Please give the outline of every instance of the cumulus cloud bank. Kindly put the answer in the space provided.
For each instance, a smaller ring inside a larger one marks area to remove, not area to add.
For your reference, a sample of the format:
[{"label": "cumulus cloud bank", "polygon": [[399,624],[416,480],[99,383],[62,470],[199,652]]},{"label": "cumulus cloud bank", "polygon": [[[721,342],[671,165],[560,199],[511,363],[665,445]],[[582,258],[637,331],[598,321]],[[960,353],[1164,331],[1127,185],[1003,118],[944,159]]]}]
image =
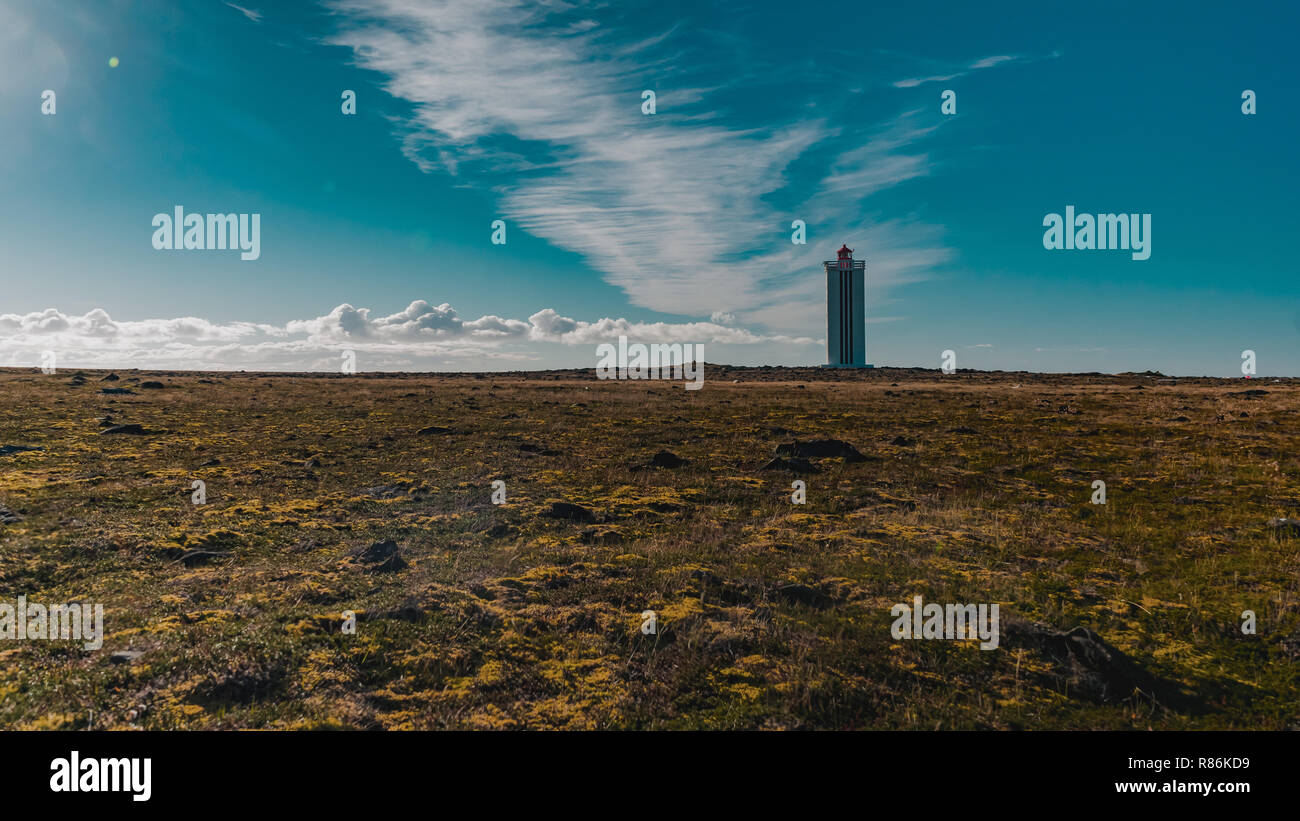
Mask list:
[{"label": "cumulus cloud bank", "polygon": [[45,351],[54,351],[60,367],[132,367],[192,370],[254,369],[271,370],[337,370],[341,351],[366,352],[363,370],[435,369],[487,360],[500,362],[498,367],[543,368],[538,343],[572,346],[594,345],[623,336],[638,342],[682,342],[734,345],[771,344],[797,346],[822,344],[817,339],[761,334],[715,322],[653,323],[607,318],[591,322],[566,317],[548,307],[523,320],[487,315],[471,320],[462,319],[451,305],[415,300],[400,312],[374,317],[371,309],[344,304],[319,317],[287,321],[284,325],[244,322],[219,323],[195,317],[119,321],[99,307],[77,317],[52,308],[25,314],[0,314],[0,366],[35,367]]}]

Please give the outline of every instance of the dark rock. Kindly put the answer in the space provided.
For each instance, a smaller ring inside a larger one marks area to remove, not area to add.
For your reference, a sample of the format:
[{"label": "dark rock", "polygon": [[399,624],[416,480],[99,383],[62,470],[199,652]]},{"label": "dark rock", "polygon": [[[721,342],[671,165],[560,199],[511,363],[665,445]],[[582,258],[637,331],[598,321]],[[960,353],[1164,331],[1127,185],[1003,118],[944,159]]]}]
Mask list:
[{"label": "dark rock", "polygon": [[124,650],[115,652],[110,655],[110,663],[115,664],[132,664],[139,660],[144,655],[143,651],[133,650]]},{"label": "dark rock", "polygon": [[1226,395],[1233,396],[1240,396],[1251,399],[1261,396],[1268,395],[1269,391],[1261,389],[1249,389],[1247,390],[1234,392],[1230,392]]},{"label": "dark rock", "polygon": [[804,584],[788,584],[775,588],[775,594],[789,602],[800,604],[820,609],[830,605],[833,600],[823,592]]},{"label": "dark rock", "polygon": [[950,433],[965,435],[978,435],[979,431],[973,428],[966,426],[962,426],[950,429]]},{"label": "dark rock", "polygon": [[596,519],[595,513],[589,509],[582,506],[561,501],[552,503],[550,509],[541,515],[551,518],[588,523],[594,523]]},{"label": "dark rock", "polygon": [[1268,525],[1274,532],[1282,536],[1295,536],[1300,535],[1300,519],[1288,518],[1283,517],[1269,519]]},{"label": "dark rock", "polygon": [[186,566],[191,567],[203,565],[207,564],[217,559],[228,557],[231,553],[223,551],[197,550],[184,551],[177,559]]},{"label": "dark rock", "polygon": [[0,456],[8,455],[14,453],[44,451],[44,447],[39,447],[15,445],[0,446]]},{"label": "dark rock", "polygon": [[110,373],[101,379],[100,381],[118,381],[119,377],[114,373]]},{"label": "dark rock", "polygon": [[21,521],[22,517],[16,513],[15,513],[3,505],[0,505],[0,524],[12,524]]},{"label": "dark rock", "polygon": [[162,389],[166,387],[162,382],[156,381],[146,381],[141,383],[139,387],[142,389]]},{"label": "dark rock", "polygon": [[1015,622],[1004,625],[1005,647],[1027,649],[1042,655],[1051,665],[1051,669],[1043,675],[1050,686],[1097,703],[1117,703],[1129,698],[1138,691],[1148,698],[1158,698],[1167,704],[1176,706],[1186,699],[1176,685],[1159,679],[1148,673],[1121,652],[1104,641],[1099,635],[1084,627],[1062,631],[1040,623]]},{"label": "dark rock", "polygon": [[364,563],[370,565],[369,572],[384,573],[398,571],[407,567],[408,563],[404,560],[400,553],[400,548],[394,540],[384,540],[353,551],[352,555]]},{"label": "dark rock", "polygon": [[118,388],[115,387],[111,388],[101,388],[101,394],[120,395],[132,394],[135,392],[128,388]]},{"label": "dark rock", "polygon": [[909,447],[916,444],[916,440],[900,435],[894,438],[891,442],[892,445],[903,447]]},{"label": "dark rock", "polygon": [[785,470],[797,473],[817,473],[821,471],[818,468],[806,459],[796,457],[790,458],[775,457],[761,467],[760,470],[766,471],[773,470]]},{"label": "dark rock", "polygon": [[561,455],[560,451],[544,447],[535,443],[529,442],[523,442],[518,445],[520,451],[527,453],[537,454],[549,456],[556,456]]},{"label": "dark rock", "polygon": [[650,463],[653,467],[666,468],[671,469],[681,467],[689,462],[667,450],[661,450],[654,455]]},{"label": "dark rock", "polygon": [[416,432],[416,435],[436,435],[449,434],[453,432],[451,428],[443,426],[433,425],[421,429]]},{"label": "dark rock", "polygon": [[835,439],[824,439],[804,442],[788,442],[777,446],[776,451],[777,456],[794,456],[804,458],[842,458],[847,462],[857,462],[866,461],[866,457],[849,443]]}]

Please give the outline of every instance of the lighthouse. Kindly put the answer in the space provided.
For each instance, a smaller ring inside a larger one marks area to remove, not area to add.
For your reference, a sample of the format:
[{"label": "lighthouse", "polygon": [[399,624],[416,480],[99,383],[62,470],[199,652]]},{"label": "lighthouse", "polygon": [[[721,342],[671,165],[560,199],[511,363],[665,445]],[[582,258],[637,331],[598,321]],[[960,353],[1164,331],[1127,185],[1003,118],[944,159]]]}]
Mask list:
[{"label": "lighthouse", "polygon": [[837,253],[837,259],[824,262],[827,291],[827,365],[831,367],[867,367],[865,351],[865,260],[853,260],[853,251],[844,244]]}]

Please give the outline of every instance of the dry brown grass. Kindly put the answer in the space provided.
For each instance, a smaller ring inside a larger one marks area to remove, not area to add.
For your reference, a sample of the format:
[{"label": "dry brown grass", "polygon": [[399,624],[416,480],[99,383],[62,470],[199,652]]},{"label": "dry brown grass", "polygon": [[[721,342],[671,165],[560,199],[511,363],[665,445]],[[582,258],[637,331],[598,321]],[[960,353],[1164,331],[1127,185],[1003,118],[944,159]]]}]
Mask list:
[{"label": "dry brown grass", "polygon": [[[1297,539],[1267,526],[1271,517],[1300,515],[1295,432],[1299,393],[1294,383],[1083,376],[1054,377],[914,371],[732,370],[710,366],[702,392],[663,382],[600,382],[583,373],[331,377],[121,372],[122,382],[70,385],[71,373],[0,372],[0,444],[44,448],[0,457],[0,503],[24,518],[0,527],[0,601],[103,602],[105,649],[88,653],[72,642],[0,641],[0,723],[7,727],[288,728],[966,728],[1289,727],[1297,722]],[[1071,687],[1073,672],[1041,647],[1011,641],[984,653],[968,642],[893,641],[889,607],[920,593],[928,602],[999,602],[1003,621],[1090,627],[1157,684],[1093,699]],[[848,440],[869,460],[816,459],[805,506],[790,504],[792,474],[758,469],[792,436]],[[377,574],[348,553],[393,538],[408,566]],[[600,519],[589,525],[543,517],[553,500],[586,506]],[[157,433],[102,436],[95,420],[106,413]],[[663,448],[691,461],[679,469],[637,469]],[[1089,504],[1093,479],[1108,482],[1108,505]],[[196,548],[219,554],[191,567],[176,559]],[[490,504],[492,479],[507,481],[507,505]],[[135,663],[111,664],[110,654],[128,648],[145,651]],[[208,505],[190,504],[192,480],[207,482]],[[644,609],[658,612],[658,635],[639,632]],[[1258,635],[1242,635],[1240,614],[1258,613]],[[338,630],[345,609],[359,614],[355,636]],[[131,387],[133,395],[101,395],[107,384]],[[430,424],[452,428],[449,434],[416,435]]]}]

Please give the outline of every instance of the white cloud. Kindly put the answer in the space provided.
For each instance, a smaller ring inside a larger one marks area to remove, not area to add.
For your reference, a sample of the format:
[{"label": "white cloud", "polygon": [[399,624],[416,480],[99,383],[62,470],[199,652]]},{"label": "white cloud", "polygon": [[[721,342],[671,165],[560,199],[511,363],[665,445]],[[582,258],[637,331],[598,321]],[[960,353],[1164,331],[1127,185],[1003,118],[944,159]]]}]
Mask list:
[{"label": "white cloud", "polygon": [[[1010,55],[997,55],[978,59],[961,69],[956,69],[946,74],[921,77],[914,77],[896,81],[893,85],[899,88],[910,88],[933,82],[945,82],[966,76],[972,71],[993,67],[1001,63],[1022,61],[1023,57]],[[1052,56],[1057,56],[1054,52]]]},{"label": "white cloud", "polygon": [[[196,370],[247,369],[282,370],[335,370],[342,350],[366,352],[366,369],[435,369],[457,361],[479,366],[498,360],[540,367],[539,345],[552,344],[574,348],[611,340],[623,335],[640,342],[681,342],[789,347],[822,344],[813,338],[761,334],[708,322],[680,323],[645,323],[609,318],[588,322],[566,317],[549,308],[534,313],[527,321],[490,315],[464,322],[451,305],[415,300],[399,313],[373,317],[371,309],[344,304],[319,317],[290,321],[281,326],[246,322],[216,323],[194,317],[117,321],[99,307],[77,317],[51,308],[26,314],[0,314],[0,367],[35,367],[44,351],[55,350],[60,367],[130,367]],[[791,359],[806,353],[801,350],[791,352]]]},{"label": "white cloud", "polygon": [[262,12],[245,8],[230,2],[224,4],[240,12],[252,22],[257,23],[261,21],[262,16]]},{"label": "white cloud", "polygon": [[[774,206],[767,196],[786,187],[789,165],[840,133],[838,123],[808,119],[756,128],[726,127],[696,105],[713,91],[688,82],[664,83],[655,116],[641,114],[641,91],[659,75],[652,51],[670,40],[673,33],[632,33],[592,24],[580,4],[514,0],[334,0],[341,27],[330,43],[352,47],[358,66],[383,74],[385,91],[414,105],[400,137],[404,153],[422,169],[493,182],[503,218],[556,246],[579,254],[636,305],[667,313],[705,316],[722,311],[742,318],[784,317],[781,328],[807,333],[824,326],[824,294],[806,285],[789,288],[790,279],[817,280],[819,245],[792,246],[785,228],[794,217],[804,218],[831,258],[836,245],[827,237],[860,238],[868,231],[918,258],[946,259],[944,246],[912,247],[912,240],[937,241],[938,231],[892,231],[900,222],[866,225],[853,208],[865,196],[927,173],[928,157],[904,150],[931,130],[908,126],[909,118],[882,129],[880,138],[839,156],[822,185],[806,192],[794,213]],[[888,267],[874,270],[875,288],[891,286]],[[824,193],[835,195],[836,207],[826,206]]]}]

